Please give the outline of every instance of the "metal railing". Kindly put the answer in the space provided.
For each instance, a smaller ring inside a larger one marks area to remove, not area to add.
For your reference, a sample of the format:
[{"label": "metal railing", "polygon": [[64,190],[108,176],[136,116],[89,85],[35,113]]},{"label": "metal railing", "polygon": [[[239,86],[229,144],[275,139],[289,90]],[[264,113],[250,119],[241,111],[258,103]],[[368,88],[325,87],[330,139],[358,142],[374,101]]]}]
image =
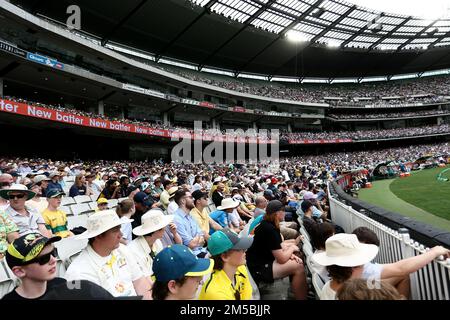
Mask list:
[{"label": "metal railing", "polygon": [[[351,233],[355,228],[363,226],[368,228],[377,234],[381,244],[378,255],[375,259],[376,263],[384,264],[393,263],[403,259],[419,255],[431,249],[410,238],[409,229],[403,228],[395,230],[374,220],[366,215],[363,209],[359,212],[342,202],[331,194],[329,188],[329,193],[330,209],[334,222],[342,227],[347,233]],[[416,300],[450,300],[450,259],[443,260],[441,256],[441,260],[435,260],[414,273],[410,274],[411,292],[411,299]]]}]

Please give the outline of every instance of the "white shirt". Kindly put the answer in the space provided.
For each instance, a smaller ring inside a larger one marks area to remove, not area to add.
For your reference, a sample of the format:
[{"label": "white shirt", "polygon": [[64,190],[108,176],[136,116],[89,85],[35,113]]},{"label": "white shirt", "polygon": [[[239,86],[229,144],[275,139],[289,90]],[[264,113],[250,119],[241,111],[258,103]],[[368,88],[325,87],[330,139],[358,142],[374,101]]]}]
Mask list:
[{"label": "white shirt", "polygon": [[152,275],[153,273],[152,267],[153,263],[153,259],[150,255],[151,251],[156,255],[164,248],[161,240],[157,239],[152,246],[152,250],[150,248],[147,242],[142,235],[131,242],[128,247],[134,256],[135,259],[138,264],[140,269],[144,276],[148,277]]},{"label": "white shirt", "polygon": [[111,293],[114,296],[137,296],[136,292],[134,288],[133,282],[144,276],[143,275],[133,255],[126,246],[120,244],[119,248],[112,251],[110,255],[106,257],[102,257],[95,252],[89,244],[70,265],[65,275],[66,281],[83,280],[87,280],[95,283]]},{"label": "white shirt", "polygon": [[290,179],[288,172],[285,170],[284,171],[283,169],[282,174],[283,175],[286,182],[291,180]]},{"label": "white shirt", "polygon": [[320,299],[323,300],[336,300],[336,292],[330,287],[331,281],[327,281],[329,282],[326,282],[321,291],[319,295]]},{"label": "white shirt", "polygon": [[101,181],[94,180],[90,185],[88,184],[89,187],[95,197],[98,197],[103,189],[100,185],[99,182]]},{"label": "white shirt", "polygon": [[363,270],[363,274],[362,272],[361,278],[371,280],[381,280],[381,274],[383,267],[381,264],[378,264],[369,262],[364,265]]},{"label": "white shirt", "polygon": [[294,199],[295,197],[295,195],[293,191],[294,190],[288,189],[287,188],[286,192],[289,198]]},{"label": "white shirt", "polygon": [[237,209],[234,209],[233,212],[228,214],[230,220],[232,225],[235,227],[239,227],[241,219],[238,212],[237,213]]},{"label": "white shirt", "polygon": [[48,208],[48,203],[46,199],[41,197],[39,201],[30,200],[26,201],[26,205],[35,209],[40,213],[42,214],[43,211]]},{"label": "white shirt", "polygon": [[[125,223],[121,225],[122,238],[126,240],[131,242],[132,240],[132,224],[130,223]],[[130,219],[124,216],[120,218],[122,220],[126,220]]]},{"label": "white shirt", "polygon": [[19,235],[22,236],[26,234],[33,233],[40,233],[39,228],[39,224],[45,225],[43,218],[39,212],[35,209],[25,205],[25,208],[29,215],[23,215],[14,210],[10,205],[5,211],[11,218],[17,226],[19,230]]},{"label": "white shirt", "polygon": [[178,208],[179,208],[178,204],[175,201],[171,201],[168,206],[167,211],[169,215],[173,215]]}]

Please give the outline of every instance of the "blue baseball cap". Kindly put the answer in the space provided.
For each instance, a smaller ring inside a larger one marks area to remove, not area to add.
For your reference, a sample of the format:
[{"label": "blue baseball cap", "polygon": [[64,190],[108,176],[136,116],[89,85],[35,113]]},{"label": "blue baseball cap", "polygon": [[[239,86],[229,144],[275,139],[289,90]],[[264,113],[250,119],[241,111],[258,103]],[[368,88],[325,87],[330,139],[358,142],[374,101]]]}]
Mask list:
[{"label": "blue baseball cap", "polygon": [[244,250],[249,249],[253,242],[253,238],[245,236],[240,237],[234,232],[228,228],[224,228],[213,233],[208,241],[208,250],[212,256],[218,255],[228,251],[229,250]]},{"label": "blue baseball cap", "polygon": [[186,246],[178,244],[174,244],[165,248],[160,252],[156,256],[153,263],[153,270],[156,281],[167,282],[167,281],[180,279],[185,276],[203,276],[212,272],[214,261],[210,259],[199,258]]},{"label": "blue baseball cap", "polygon": [[148,207],[152,206],[152,204],[153,204],[148,195],[144,192],[140,191],[134,195],[133,199],[135,203],[140,203]]}]

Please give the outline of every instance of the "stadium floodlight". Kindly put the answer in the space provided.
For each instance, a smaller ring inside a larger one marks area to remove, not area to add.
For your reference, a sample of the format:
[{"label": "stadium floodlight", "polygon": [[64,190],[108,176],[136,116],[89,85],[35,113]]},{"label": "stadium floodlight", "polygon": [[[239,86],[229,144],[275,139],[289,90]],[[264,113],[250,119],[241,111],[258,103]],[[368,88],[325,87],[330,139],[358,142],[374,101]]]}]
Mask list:
[{"label": "stadium floodlight", "polygon": [[326,43],[326,44],[328,48],[339,48],[341,44],[341,43],[335,40],[331,40]]},{"label": "stadium floodlight", "polygon": [[430,29],[426,32],[429,37],[432,37],[435,33],[439,31],[438,28],[435,27]]},{"label": "stadium floodlight", "polygon": [[288,30],[285,35],[288,40],[294,42],[306,42],[307,40],[304,34],[295,30]]},{"label": "stadium floodlight", "polygon": [[373,32],[373,33],[377,33],[383,30],[383,25],[379,23],[375,23],[377,24],[372,24],[369,28],[369,30]]},{"label": "stadium floodlight", "polygon": [[325,9],[321,8],[318,8],[314,10],[311,14],[312,17],[319,18],[325,13]]}]

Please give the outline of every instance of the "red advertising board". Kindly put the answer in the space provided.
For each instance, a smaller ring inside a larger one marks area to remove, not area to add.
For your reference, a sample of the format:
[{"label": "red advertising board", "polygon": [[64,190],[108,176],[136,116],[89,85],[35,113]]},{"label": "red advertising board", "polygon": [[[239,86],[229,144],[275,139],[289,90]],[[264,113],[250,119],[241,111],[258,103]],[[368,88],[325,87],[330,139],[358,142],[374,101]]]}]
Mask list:
[{"label": "red advertising board", "polygon": [[202,103],[201,101],[199,105],[205,107],[213,109],[215,108],[215,104],[209,102],[203,101]]},{"label": "red advertising board", "polygon": [[236,112],[246,112],[246,109],[243,107],[239,106],[235,106],[234,108],[233,106],[233,111]]},{"label": "red advertising board", "polygon": [[74,125],[109,130],[125,132],[170,138],[180,139],[185,138],[208,141],[229,142],[243,142],[244,140],[249,143],[277,143],[273,140],[257,141],[253,138],[243,137],[238,138],[232,137],[225,137],[222,135],[217,135],[211,136],[206,133],[202,135],[198,133],[194,134],[188,130],[174,130],[160,129],[149,127],[101,119],[78,115],[65,111],[61,111],[14,101],[0,99],[0,112],[5,112],[25,116],[64,123]]}]

